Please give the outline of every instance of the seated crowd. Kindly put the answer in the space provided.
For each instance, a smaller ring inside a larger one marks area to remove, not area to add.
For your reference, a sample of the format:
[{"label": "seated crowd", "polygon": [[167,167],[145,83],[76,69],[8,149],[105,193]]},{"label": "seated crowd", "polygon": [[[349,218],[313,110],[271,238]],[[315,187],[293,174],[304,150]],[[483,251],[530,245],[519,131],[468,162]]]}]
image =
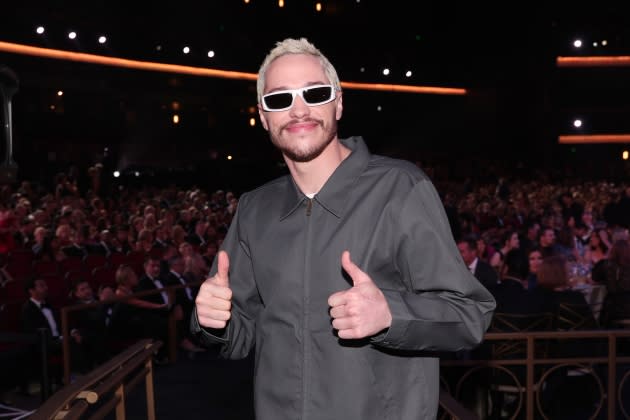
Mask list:
[{"label": "seated crowd", "polygon": [[[6,185],[0,192],[0,296],[3,330],[30,332],[42,327],[48,328],[55,344],[49,351],[58,353],[61,340],[71,340],[74,372],[85,372],[107,359],[116,349],[107,343],[121,343],[141,337],[150,337],[166,341],[168,315],[173,314],[178,322],[177,341],[188,352],[202,351],[189,334],[187,326],[199,282],[205,278],[235,212],[239,201],[233,193],[218,190],[210,194],[199,188],[151,187],[121,189],[116,193],[101,198],[96,189],[81,190],[67,175],[60,173],[51,192],[25,181],[14,188]],[[572,329],[561,321],[560,308],[576,302],[592,309],[585,315],[594,319],[587,326],[618,327],[630,319],[630,249],[628,234],[630,211],[630,187],[597,182],[566,185],[538,182],[509,182],[504,177],[496,182],[481,185],[436,183],[443,200],[453,233],[464,262],[479,281],[492,292],[497,301],[497,313],[553,313],[552,329]],[[89,306],[80,316],[71,317],[71,335],[62,337],[58,315],[61,306],[110,300],[115,297],[124,300]],[[181,284],[175,293],[133,294]],[[158,354],[155,361],[163,363],[165,354]]]}]

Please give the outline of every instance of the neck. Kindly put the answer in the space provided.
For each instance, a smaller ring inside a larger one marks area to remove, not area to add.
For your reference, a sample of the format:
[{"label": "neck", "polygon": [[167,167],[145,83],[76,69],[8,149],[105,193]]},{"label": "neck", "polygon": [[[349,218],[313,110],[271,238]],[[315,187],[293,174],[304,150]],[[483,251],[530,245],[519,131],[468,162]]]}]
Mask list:
[{"label": "neck", "polygon": [[336,137],[318,157],[308,162],[296,162],[284,157],[292,177],[297,185],[304,194],[313,194],[318,192],[341,163],[346,158],[350,155],[351,150],[341,144]]}]

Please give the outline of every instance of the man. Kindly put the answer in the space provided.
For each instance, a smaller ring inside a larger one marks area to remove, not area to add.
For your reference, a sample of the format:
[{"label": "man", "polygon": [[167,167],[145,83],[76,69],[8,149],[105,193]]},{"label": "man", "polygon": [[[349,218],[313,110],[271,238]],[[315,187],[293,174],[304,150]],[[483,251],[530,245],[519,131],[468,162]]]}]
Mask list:
[{"label": "man", "polygon": [[428,419],[437,416],[439,363],[433,351],[454,351],[475,346],[481,341],[494,309],[493,298],[463,265],[438,195],[427,177],[413,164],[370,154],[361,138],[338,139],[336,125],[342,114],[342,93],[336,71],[319,50],[305,40],[287,39],[276,46],[261,65],[258,82],[259,116],[274,145],[281,150],[290,174],[240,197],[237,211],[212,269],[213,276],[202,284],[190,325],[204,343],[220,343],[222,357],[243,358],[255,347],[255,410],[258,419]]},{"label": "man", "polygon": [[[81,337],[81,346],[84,357],[82,370],[86,372],[106,361],[109,356],[107,352],[108,324],[107,326],[108,308],[104,306],[90,306],[79,311],[73,312],[71,316],[71,323],[74,331],[78,331]],[[78,279],[72,286],[73,305],[93,304],[97,302],[94,296],[94,292],[89,282],[84,279]]]},{"label": "man", "polygon": [[487,263],[479,259],[477,253],[477,242],[475,238],[466,237],[459,240],[458,239],[457,246],[464,262],[473,275],[479,280],[484,287],[490,288],[496,285],[499,280],[498,273]]}]

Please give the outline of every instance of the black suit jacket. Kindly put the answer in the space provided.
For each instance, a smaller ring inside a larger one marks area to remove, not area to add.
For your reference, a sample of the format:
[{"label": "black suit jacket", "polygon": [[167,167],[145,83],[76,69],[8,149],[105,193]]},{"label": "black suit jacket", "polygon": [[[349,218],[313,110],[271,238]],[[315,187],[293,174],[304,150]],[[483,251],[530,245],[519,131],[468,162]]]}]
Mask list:
[{"label": "black suit jacket", "polygon": [[481,283],[484,287],[489,288],[493,287],[497,284],[499,280],[498,275],[495,269],[487,263],[483,261],[478,259],[476,268],[475,269],[474,275]]},{"label": "black suit jacket", "polygon": [[[155,285],[153,281],[145,274],[140,278],[138,288],[138,292],[143,291],[149,291],[158,289]],[[141,296],[140,298],[147,301],[159,304],[170,303],[172,304],[174,302],[165,302],[162,297],[162,293],[150,294],[152,295]],[[163,287],[167,287],[168,285],[166,281],[160,278],[159,279]]]},{"label": "black suit jacket", "polygon": [[[45,316],[40,308],[32,301],[29,299],[23,304],[21,313],[22,329],[24,333],[37,333],[39,328],[46,328],[51,334],[52,332],[50,326]],[[53,316],[57,325],[57,329],[61,335],[61,326],[59,319],[55,310],[52,310]]]},{"label": "black suit jacket", "polygon": [[524,288],[521,282],[515,280],[509,279],[502,279],[500,283],[489,289],[496,301],[496,308],[495,313],[527,314],[534,313],[540,313],[547,312],[548,309],[540,295]]},{"label": "black suit jacket", "polygon": [[[192,313],[192,309],[194,305],[194,301],[196,293],[194,287],[189,287],[192,296],[192,300],[189,298],[185,288],[176,289],[175,294],[175,303],[181,305],[184,312],[186,316]],[[179,279],[173,272],[169,271],[164,278],[166,283],[165,285],[171,286],[182,285],[182,283]],[[186,279],[182,274],[182,277],[187,284]]]}]

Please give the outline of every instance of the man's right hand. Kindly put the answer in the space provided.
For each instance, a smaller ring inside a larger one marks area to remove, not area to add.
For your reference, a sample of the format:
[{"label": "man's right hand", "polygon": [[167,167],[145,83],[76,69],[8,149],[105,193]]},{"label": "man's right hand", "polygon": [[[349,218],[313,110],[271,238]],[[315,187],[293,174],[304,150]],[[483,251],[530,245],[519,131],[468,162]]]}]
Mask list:
[{"label": "man's right hand", "polygon": [[229,259],[228,254],[224,251],[220,251],[218,255],[217,268],[217,273],[212,277],[207,279],[201,286],[195,302],[199,322],[202,327],[217,329],[222,329],[226,327],[227,323],[231,316],[231,307],[232,291],[229,287]]}]

